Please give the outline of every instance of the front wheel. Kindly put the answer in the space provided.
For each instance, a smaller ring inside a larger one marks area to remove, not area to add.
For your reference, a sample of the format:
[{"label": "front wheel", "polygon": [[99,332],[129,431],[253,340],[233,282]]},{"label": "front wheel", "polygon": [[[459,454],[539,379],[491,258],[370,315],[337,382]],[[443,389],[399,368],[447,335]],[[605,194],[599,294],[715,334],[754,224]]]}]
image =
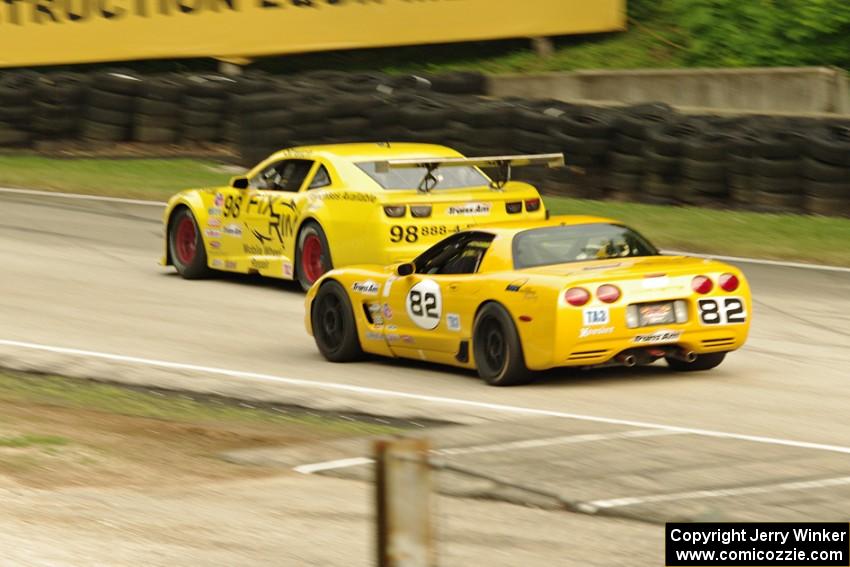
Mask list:
[{"label": "front wheel", "polygon": [[297,280],[306,292],[323,274],[333,269],[328,242],[322,229],[316,222],[308,222],[299,233],[297,250],[296,273]]},{"label": "front wheel", "polygon": [[689,362],[669,357],[666,358],[667,364],[672,370],[679,371],[703,371],[713,369],[724,361],[726,354],[724,351],[715,353],[699,354],[694,362]]},{"label": "front wheel", "polygon": [[359,340],[357,328],[351,303],[344,288],[335,281],[329,281],[320,287],[312,304],[311,321],[314,338],[318,348],[324,357],[331,362],[347,362],[360,359],[363,353]]},{"label": "front wheel", "polygon": [[510,386],[528,383],[531,379],[531,374],[525,365],[522,347],[517,330],[510,315],[501,305],[491,303],[484,306],[476,319],[473,330],[473,351],[479,376],[492,386]]},{"label": "front wheel", "polygon": [[177,271],[184,279],[198,279],[208,276],[211,272],[207,265],[207,256],[203,241],[196,219],[190,210],[184,207],[175,213],[170,222],[168,234],[168,243],[171,260]]}]

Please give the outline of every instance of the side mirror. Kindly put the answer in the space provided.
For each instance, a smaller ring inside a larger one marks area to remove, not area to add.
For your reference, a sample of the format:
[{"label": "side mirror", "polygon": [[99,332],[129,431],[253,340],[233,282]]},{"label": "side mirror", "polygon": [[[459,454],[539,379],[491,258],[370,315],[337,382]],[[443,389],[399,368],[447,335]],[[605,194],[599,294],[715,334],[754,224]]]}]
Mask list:
[{"label": "side mirror", "polygon": [[396,275],[403,277],[411,275],[415,272],[415,265],[411,261],[406,263],[402,263],[397,266],[395,271]]},{"label": "side mirror", "polygon": [[234,188],[240,189],[244,189],[248,188],[249,184],[248,178],[244,176],[239,176],[231,178],[230,182],[230,186]]}]

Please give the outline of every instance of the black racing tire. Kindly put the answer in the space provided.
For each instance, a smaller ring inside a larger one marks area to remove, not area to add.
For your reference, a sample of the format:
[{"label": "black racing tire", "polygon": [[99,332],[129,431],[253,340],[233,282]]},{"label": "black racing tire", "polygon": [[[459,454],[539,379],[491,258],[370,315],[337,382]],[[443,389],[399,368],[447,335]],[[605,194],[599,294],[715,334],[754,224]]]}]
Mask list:
[{"label": "black racing tire", "polygon": [[315,342],[320,352],[328,361],[340,363],[356,361],[363,357],[363,352],[359,340],[356,322],[351,302],[343,286],[335,281],[331,280],[323,283],[319,289],[312,303],[311,310],[311,322]]},{"label": "black racing tire", "polygon": [[646,171],[650,173],[655,173],[664,176],[671,177],[678,176],[680,172],[680,158],[658,154],[652,151],[647,151],[644,155],[644,166]]},{"label": "black racing tire", "polygon": [[673,358],[666,357],[666,361],[671,370],[682,372],[699,371],[704,371],[712,369],[721,364],[725,358],[726,352],[699,354],[694,362],[689,362]]},{"label": "black racing tire", "polygon": [[88,140],[99,141],[107,141],[111,142],[118,141],[126,141],[129,137],[129,127],[101,123],[86,120],[81,123],[81,137]]},{"label": "black racing tire", "polygon": [[87,99],[88,106],[93,107],[118,111],[128,112],[134,107],[135,97],[122,94],[117,94],[97,89],[93,89],[89,91]]},{"label": "black racing tire", "polygon": [[109,110],[96,107],[89,107],[85,112],[85,118],[89,121],[109,125],[127,127],[132,121],[132,114],[124,111]]},{"label": "black racing tire", "polygon": [[798,176],[800,172],[800,162],[797,160],[790,160],[755,158],[753,161],[753,174],[768,178],[785,178]]},{"label": "black racing tire", "polygon": [[10,128],[5,128],[0,125],[0,146],[13,147],[26,146],[30,144],[32,140],[30,133]]},{"label": "black racing tire", "polygon": [[195,112],[199,112],[220,113],[224,111],[227,106],[227,100],[220,98],[209,98],[188,96],[183,99],[181,104],[184,109],[188,109]]},{"label": "black racing tire", "polygon": [[183,140],[198,142],[211,142],[219,140],[220,133],[219,128],[215,126],[187,126],[189,125],[183,127],[181,134]]},{"label": "black racing tire", "polygon": [[177,143],[179,139],[179,133],[174,129],[165,127],[138,125],[134,128],[133,139],[140,142],[148,143],[171,144]]},{"label": "black racing tire", "polygon": [[716,182],[723,181],[726,177],[726,166],[724,162],[720,161],[701,161],[693,159],[683,159],[681,163],[682,166],[681,170],[682,176],[690,180]]},{"label": "black racing tire", "polygon": [[197,221],[191,211],[185,207],[181,207],[171,217],[168,228],[168,238],[169,256],[178,273],[185,279],[201,279],[207,277],[212,273],[207,264],[207,257],[204,243]]},{"label": "black racing tire", "polygon": [[822,182],[845,182],[850,181],[850,164],[845,164],[842,166],[837,166],[829,164],[810,158],[804,157],[802,160],[802,174],[804,178]]},{"label": "black racing tire", "polygon": [[642,154],[646,145],[646,141],[641,138],[636,138],[622,133],[616,135],[613,140],[612,148],[618,152],[633,155],[638,155]]},{"label": "black racing tire", "polygon": [[814,214],[825,216],[837,216],[850,217],[850,194],[845,198],[828,198],[813,196],[807,196],[805,200],[805,205],[807,212]]},{"label": "black racing tire", "polygon": [[136,102],[136,112],[138,115],[153,116],[161,116],[176,117],[180,115],[183,109],[180,103],[146,98],[139,98]]},{"label": "black racing tire", "polygon": [[525,384],[531,380],[532,376],[525,363],[521,342],[515,325],[508,311],[498,303],[490,302],[483,306],[476,317],[473,329],[473,351],[478,375],[491,386],[511,386]]},{"label": "black racing tire", "polygon": [[308,290],[319,277],[334,268],[329,245],[323,230],[319,224],[313,221],[306,221],[300,230],[297,241],[297,248],[295,261],[296,269],[296,278],[304,291]]},{"label": "black racing tire", "polygon": [[637,192],[640,188],[642,179],[642,175],[638,174],[612,172],[607,173],[605,180],[605,187],[608,189],[623,193],[632,193]]},{"label": "black racing tire", "polygon": [[191,127],[216,127],[222,120],[222,113],[216,112],[187,110],[182,113],[182,123]]},{"label": "black racing tire", "polygon": [[807,196],[825,199],[850,199],[850,182],[829,182],[808,180],[804,180],[803,183],[804,192]]},{"label": "black racing tire", "polygon": [[644,156],[627,153],[613,152],[610,155],[610,167],[614,172],[629,174],[638,174],[643,173],[646,167]]}]

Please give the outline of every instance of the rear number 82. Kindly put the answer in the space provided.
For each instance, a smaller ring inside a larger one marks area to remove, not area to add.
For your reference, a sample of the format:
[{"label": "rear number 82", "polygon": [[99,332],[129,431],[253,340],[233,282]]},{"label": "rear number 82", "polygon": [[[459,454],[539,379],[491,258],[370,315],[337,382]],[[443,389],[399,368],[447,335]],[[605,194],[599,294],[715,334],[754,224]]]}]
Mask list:
[{"label": "rear number 82", "polygon": [[706,299],[702,299],[698,300],[700,321],[705,325],[741,324],[746,322],[747,315],[743,300],[739,298],[729,297],[730,298]]}]

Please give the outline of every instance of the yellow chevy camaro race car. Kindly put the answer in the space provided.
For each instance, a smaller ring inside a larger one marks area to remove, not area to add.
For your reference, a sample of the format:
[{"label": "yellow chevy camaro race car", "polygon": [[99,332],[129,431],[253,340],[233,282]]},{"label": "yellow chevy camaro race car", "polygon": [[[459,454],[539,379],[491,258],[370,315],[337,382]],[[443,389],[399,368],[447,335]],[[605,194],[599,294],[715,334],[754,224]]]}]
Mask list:
[{"label": "yellow chevy camaro race car", "polygon": [[[511,167],[530,165],[563,166],[563,155],[485,157],[468,159],[452,149],[435,145],[400,143],[358,143],[295,148],[275,153],[244,176],[233,178],[227,187],[185,190],[171,198],[164,213],[165,244],[162,265],[172,265],[186,278],[203,277],[216,270],[298,280],[305,289],[331,268],[364,263],[390,263],[410,259],[441,238],[478,224],[515,218],[544,219],[545,208],[535,187],[509,179]],[[493,180],[481,171],[494,166],[499,175]]]},{"label": "yellow chevy camaro race car", "polygon": [[502,386],[528,382],[532,371],[569,366],[584,366],[649,364],[663,357],[674,370],[707,370],[720,364],[727,353],[741,347],[748,336],[752,306],[749,286],[739,269],[713,260],[663,255],[640,234],[613,220],[593,217],[564,216],[540,221],[524,221],[477,227],[447,237],[410,262],[387,266],[350,267],[329,272],[312,287],[306,297],[306,325],[322,354],[331,362],[353,361],[366,353],[423,360],[475,369],[489,384]]}]

